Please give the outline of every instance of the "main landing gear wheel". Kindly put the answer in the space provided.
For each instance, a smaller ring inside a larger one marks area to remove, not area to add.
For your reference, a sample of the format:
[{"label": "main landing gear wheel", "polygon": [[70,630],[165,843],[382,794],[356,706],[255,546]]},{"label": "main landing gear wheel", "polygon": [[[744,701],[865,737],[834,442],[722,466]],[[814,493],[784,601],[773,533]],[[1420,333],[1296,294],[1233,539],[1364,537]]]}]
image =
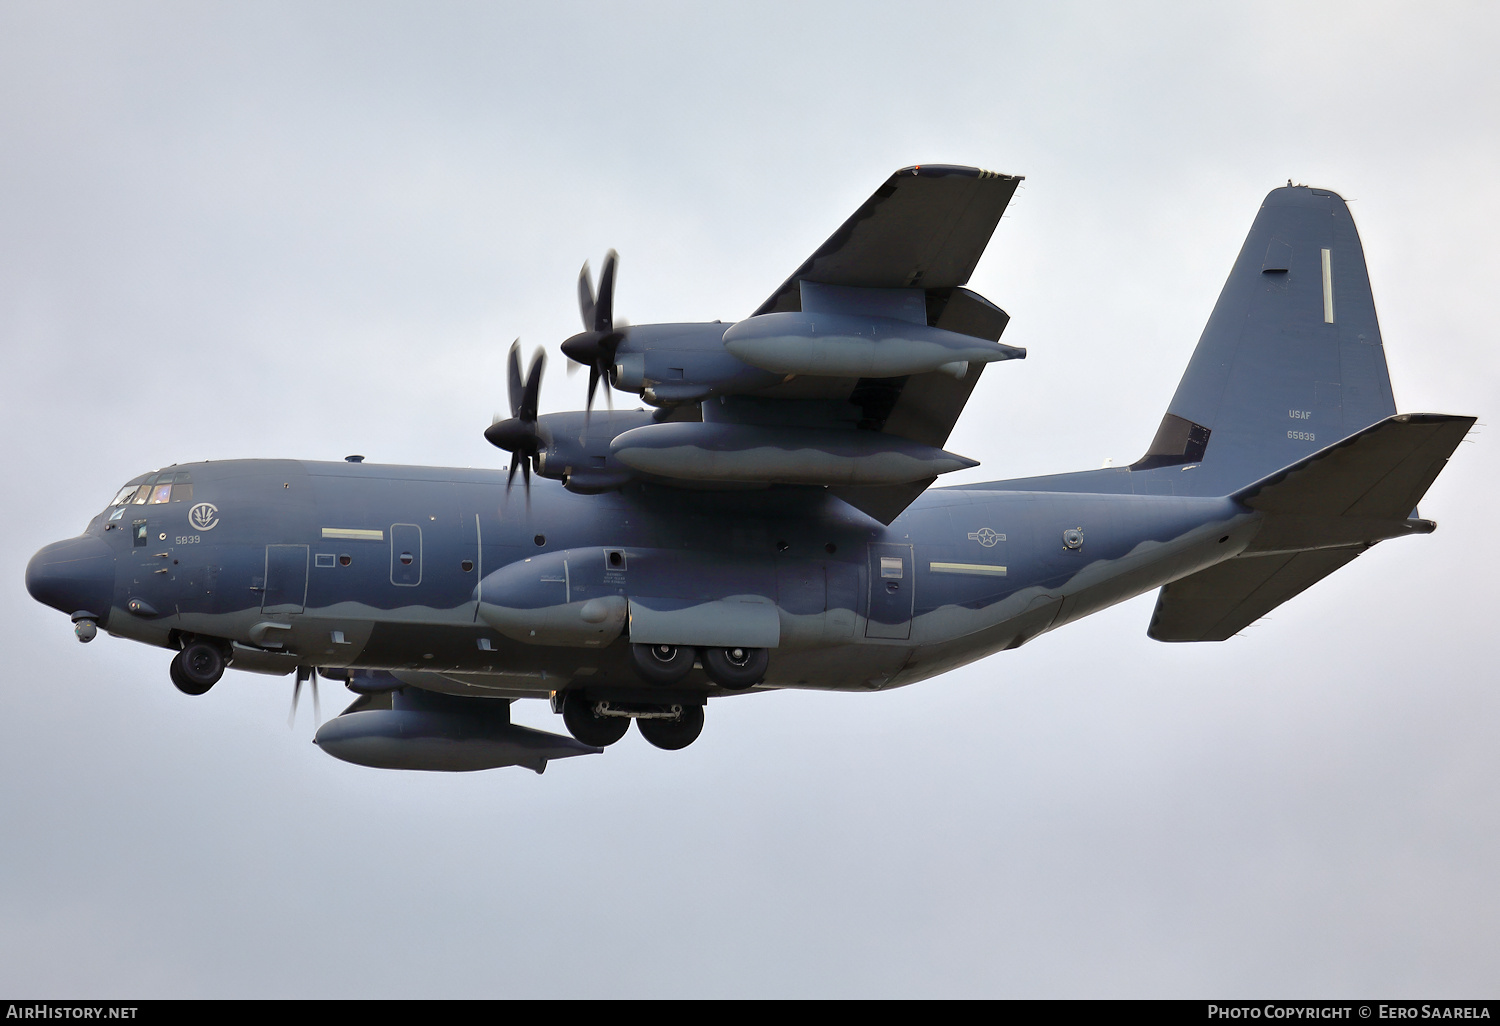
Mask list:
[{"label": "main landing gear wheel", "polygon": [[173,684],[183,693],[196,696],[208,692],[222,676],[226,664],[222,652],[214,645],[201,641],[194,641],[185,646],[171,661],[169,672]]},{"label": "main landing gear wheel", "polygon": [[637,727],[642,736],[653,746],[666,750],[679,750],[688,746],[700,735],[704,722],[704,708],[698,705],[682,705],[678,716],[674,718],[640,718],[636,720]]},{"label": "main landing gear wheel", "polygon": [[600,748],[607,747],[620,740],[629,729],[630,721],[629,717],[601,716],[595,712],[595,702],[587,699],[579,692],[568,692],[564,697],[562,712],[565,725],[574,738],[585,744]]},{"label": "main landing gear wheel", "polygon": [[645,680],[659,684],[670,684],[679,681],[691,671],[695,660],[695,652],[691,647],[659,644],[631,644],[631,658],[636,670]]},{"label": "main landing gear wheel", "polygon": [[769,652],[765,649],[732,647],[728,648],[707,648],[702,651],[703,668],[709,677],[720,686],[732,690],[740,690],[748,688],[763,681],[769,662]]}]

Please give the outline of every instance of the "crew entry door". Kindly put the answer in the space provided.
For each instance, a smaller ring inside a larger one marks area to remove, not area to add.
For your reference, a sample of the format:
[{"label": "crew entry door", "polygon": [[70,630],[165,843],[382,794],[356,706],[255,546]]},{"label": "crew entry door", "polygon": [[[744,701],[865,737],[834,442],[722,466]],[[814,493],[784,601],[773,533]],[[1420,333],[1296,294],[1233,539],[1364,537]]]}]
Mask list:
[{"label": "crew entry door", "polygon": [[304,609],[308,580],[308,545],[279,544],[266,546],[265,582],[262,611],[266,613],[301,613]]}]

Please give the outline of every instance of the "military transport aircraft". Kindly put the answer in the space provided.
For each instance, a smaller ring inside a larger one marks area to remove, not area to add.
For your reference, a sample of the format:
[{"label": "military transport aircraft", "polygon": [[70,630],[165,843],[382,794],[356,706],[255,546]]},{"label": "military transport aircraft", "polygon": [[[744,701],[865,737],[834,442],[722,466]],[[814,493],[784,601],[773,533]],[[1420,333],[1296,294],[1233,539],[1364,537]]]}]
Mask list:
[{"label": "military transport aircraft", "polygon": [[[586,264],[578,288],[585,329],[561,347],[590,373],[584,411],[538,415],[544,359],[509,355],[509,416],[484,434],[512,456],[507,471],[250,459],[177,465],[130,480],[79,537],[43,547],[26,569],[30,594],[69,615],[81,642],[106,632],[173,650],[169,676],[188,695],[208,692],[227,668],[295,676],[296,684],[336,677],[359,697],[314,737],[329,755],[386,769],[473,770],[597,753],[636,726],[653,746],[680,750],[700,735],[707,700],[753,689],[812,688],[852,691],[900,687],[1009,648],[1119,601],[1160,588],[1148,635],[1162,641],[1222,641],[1385,539],[1434,530],[1415,507],[1472,424],[1473,417],[1396,413],[1361,244],[1346,204],[1332,191],[1290,185],[1267,195],[1153,442],[1131,466],[931,490],[938,476],[977,464],[942,447],[987,364],[1026,356],[999,342],[1009,315],[965,286],[1021,178],[967,167],[924,165],[899,170],[745,320],[624,326],[613,318],[616,256],[605,258],[596,292]],[[548,698],[572,737],[512,725],[509,705],[519,698]],[[640,397],[651,409],[593,409],[599,383]]]}]

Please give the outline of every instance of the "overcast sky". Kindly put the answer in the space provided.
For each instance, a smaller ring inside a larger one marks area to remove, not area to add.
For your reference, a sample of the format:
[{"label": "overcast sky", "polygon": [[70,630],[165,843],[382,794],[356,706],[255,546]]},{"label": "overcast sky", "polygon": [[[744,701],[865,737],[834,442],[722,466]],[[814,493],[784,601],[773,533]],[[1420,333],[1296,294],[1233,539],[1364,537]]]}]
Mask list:
[{"label": "overcast sky", "polygon": [[[1437,533],[1383,544],[1226,644],[1162,645],[1146,638],[1150,595],[945,676],[886,694],[769,693],[713,702],[701,740],[679,754],[654,750],[633,733],[605,755],[474,775],[404,774],[351,767],[317,751],[310,702],[288,731],[289,680],[235,673],[197,700],[170,686],[167,652],[108,637],[79,646],[65,618],[24,593],[24,564],[41,545],[77,533],[128,478],[176,461],[264,456],[481,466],[504,462],[480,433],[504,402],[503,359],[511,338],[553,349],[543,409],[578,407],[587,378],[565,376],[555,345],[578,328],[574,283],[580,262],[620,250],[617,312],[636,322],[744,317],[897,167],[947,161],[1027,176],[970,285],[1012,313],[1005,340],[1031,355],[987,371],[948,447],[983,462],[969,481],[1088,468],[1144,452],[1264,194],[1289,179],[1341,192],[1362,231],[1399,409],[1492,416],[1500,381],[1496,333],[1500,16],[1491,4],[712,4],[0,3],[0,417],[14,530],[0,570],[0,633],[8,653],[0,749],[0,992],[31,996],[1495,996],[1500,982],[1500,713],[1494,652],[1500,455],[1481,425],[1421,503]],[[517,721],[561,730],[543,703],[520,703]],[[325,717],[347,698],[325,688]]]}]

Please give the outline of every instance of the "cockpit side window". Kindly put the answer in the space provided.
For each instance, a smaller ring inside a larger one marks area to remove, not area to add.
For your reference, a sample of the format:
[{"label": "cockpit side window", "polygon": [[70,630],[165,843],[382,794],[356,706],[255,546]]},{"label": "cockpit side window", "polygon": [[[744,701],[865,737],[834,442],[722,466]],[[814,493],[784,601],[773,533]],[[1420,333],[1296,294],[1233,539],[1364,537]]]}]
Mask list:
[{"label": "cockpit side window", "polygon": [[193,490],[190,472],[169,470],[138,478],[121,489],[109,505],[116,507],[122,507],[129,504],[160,504],[192,500]]}]

